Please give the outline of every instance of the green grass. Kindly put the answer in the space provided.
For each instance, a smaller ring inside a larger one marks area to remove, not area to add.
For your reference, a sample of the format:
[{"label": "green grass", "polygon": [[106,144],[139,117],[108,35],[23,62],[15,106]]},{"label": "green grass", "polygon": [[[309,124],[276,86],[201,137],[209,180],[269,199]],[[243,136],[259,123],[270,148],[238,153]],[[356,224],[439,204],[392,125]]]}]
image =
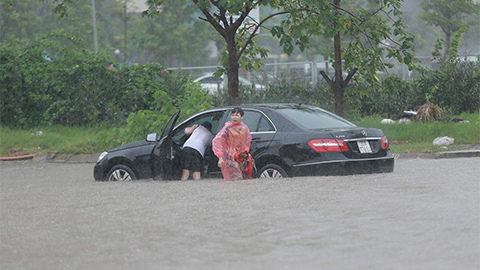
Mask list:
[{"label": "green grass", "polygon": [[[104,127],[91,128],[81,127],[67,127],[59,126],[57,127],[49,127],[26,130],[14,130],[0,126],[0,155],[7,155],[16,154],[14,155],[33,153],[70,153],[74,154],[85,153],[94,153],[99,152],[101,147],[96,135],[108,129]],[[41,135],[36,133],[42,131]]]},{"label": "green grass", "polygon": [[470,121],[467,123],[457,123],[450,121],[442,121],[423,123],[418,122],[387,124],[381,124],[382,117],[367,117],[354,122],[361,126],[382,129],[389,140],[392,152],[397,153],[432,153],[446,150],[443,148],[433,145],[433,140],[438,137],[442,137],[447,136],[455,139],[454,145],[448,146],[449,150],[453,150],[465,148],[469,145],[480,145],[480,113],[474,114],[463,114],[457,117]]},{"label": "green grass", "polygon": [[[120,131],[116,128],[100,127],[73,127],[56,126],[22,130],[14,130],[0,126],[0,156],[36,153],[70,153],[74,154],[87,153],[98,153],[118,145],[115,141],[107,142],[100,138],[109,138],[104,135]],[[467,149],[472,145],[480,146],[480,113],[475,114],[463,114],[458,117],[468,120],[469,124],[461,124],[453,122],[436,122],[424,123],[412,122],[408,124],[403,123],[389,124],[381,124],[382,117],[376,116],[362,118],[354,122],[361,126],[382,129],[388,138],[393,153],[432,153],[446,150],[433,144],[433,140],[437,137],[449,136],[455,139],[455,143],[447,148],[450,150]],[[43,135],[37,135],[37,131],[42,131]]]}]

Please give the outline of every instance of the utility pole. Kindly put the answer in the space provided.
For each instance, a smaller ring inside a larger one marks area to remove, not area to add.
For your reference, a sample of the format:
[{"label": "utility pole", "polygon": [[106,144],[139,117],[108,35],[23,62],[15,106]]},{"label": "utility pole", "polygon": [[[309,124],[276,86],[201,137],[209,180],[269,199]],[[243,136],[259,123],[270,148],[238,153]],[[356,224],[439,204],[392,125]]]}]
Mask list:
[{"label": "utility pole", "polygon": [[95,53],[98,53],[98,45],[97,38],[96,21],[96,15],[95,4],[95,0],[91,0],[92,4],[92,14],[93,26],[94,44],[94,49]]}]

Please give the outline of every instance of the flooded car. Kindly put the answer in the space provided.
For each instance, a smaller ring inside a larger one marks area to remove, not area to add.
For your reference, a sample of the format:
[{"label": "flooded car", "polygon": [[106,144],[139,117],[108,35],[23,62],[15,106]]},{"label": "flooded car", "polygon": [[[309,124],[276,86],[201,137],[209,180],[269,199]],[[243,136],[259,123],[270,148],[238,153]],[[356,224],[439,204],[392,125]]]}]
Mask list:
[{"label": "flooded car", "polygon": [[[320,108],[301,104],[263,104],[259,105],[243,105],[244,115],[243,122],[249,126],[252,138],[250,152],[255,160],[257,171],[256,178],[273,178],[318,175],[329,175],[367,173],[385,173],[394,171],[394,159],[390,150],[388,141],[382,130],[378,129],[360,127],[334,114]],[[94,168],[94,178],[98,181],[119,181],[150,178],[159,179],[180,179],[182,168],[182,146],[188,138],[184,128],[207,121],[212,124],[212,134],[216,134],[230,118],[232,106],[207,110],[194,115],[175,126],[180,112],[173,115],[161,134],[156,133],[148,134],[145,140],[122,146],[103,152]],[[209,146],[205,153],[205,161],[202,177],[222,178],[221,172],[217,165],[218,160]]]}]

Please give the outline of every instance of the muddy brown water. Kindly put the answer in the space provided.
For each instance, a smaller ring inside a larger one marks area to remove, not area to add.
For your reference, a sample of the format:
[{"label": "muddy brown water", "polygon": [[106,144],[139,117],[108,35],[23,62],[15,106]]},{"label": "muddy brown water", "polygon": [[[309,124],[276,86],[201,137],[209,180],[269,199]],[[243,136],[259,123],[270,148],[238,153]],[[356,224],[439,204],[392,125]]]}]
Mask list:
[{"label": "muddy brown water", "polygon": [[395,173],[330,177],[313,177],[227,182],[220,179],[181,182],[175,181],[94,182],[92,174],[93,164],[63,164],[20,162],[0,162],[0,269],[292,269],[479,269],[480,265],[480,177],[480,158],[438,160],[426,159],[396,160]]}]

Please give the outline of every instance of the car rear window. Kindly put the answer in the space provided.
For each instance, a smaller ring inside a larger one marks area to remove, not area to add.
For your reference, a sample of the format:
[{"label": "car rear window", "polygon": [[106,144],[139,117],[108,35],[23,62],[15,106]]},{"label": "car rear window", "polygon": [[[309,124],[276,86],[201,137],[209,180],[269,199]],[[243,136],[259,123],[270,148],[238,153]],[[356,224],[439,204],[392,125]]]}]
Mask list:
[{"label": "car rear window", "polygon": [[285,108],[277,109],[278,112],[290,120],[297,123],[301,126],[307,129],[312,130],[325,129],[334,128],[338,128],[355,127],[355,125],[340,117],[328,112],[318,108],[306,107],[304,108]]}]

